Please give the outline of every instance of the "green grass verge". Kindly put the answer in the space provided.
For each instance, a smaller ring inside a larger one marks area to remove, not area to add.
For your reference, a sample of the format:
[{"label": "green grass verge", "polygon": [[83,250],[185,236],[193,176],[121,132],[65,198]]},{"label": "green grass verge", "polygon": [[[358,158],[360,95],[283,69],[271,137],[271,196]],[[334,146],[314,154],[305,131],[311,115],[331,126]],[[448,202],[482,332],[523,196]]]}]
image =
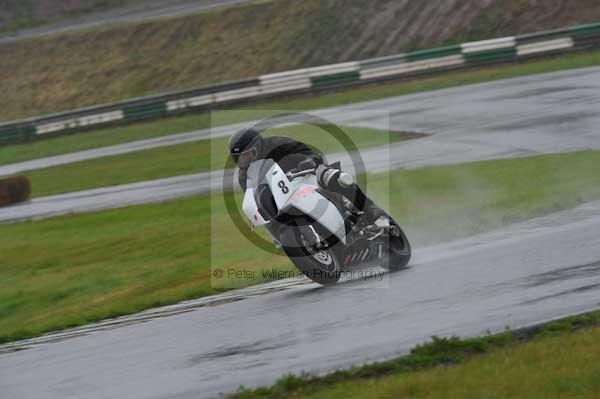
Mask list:
[{"label": "green grass verge", "polygon": [[[414,93],[521,76],[578,68],[600,65],[600,52],[563,55],[559,57],[518,64],[488,67],[475,70],[454,72],[417,80],[351,88],[327,94],[317,95],[307,95],[289,99],[278,100],[250,106],[241,106],[239,109],[246,112],[215,111],[212,118],[216,125],[221,125],[247,121],[250,114],[254,118],[271,115],[274,110],[289,110],[293,111],[310,110]],[[170,118],[120,127],[107,128],[82,134],[63,136],[36,142],[0,147],[0,165],[24,161],[49,156],[118,144],[138,140],[190,131],[210,127],[210,114],[197,114]],[[256,110],[256,113],[248,113],[248,110]]]},{"label": "green grass verge", "polygon": [[508,331],[498,335],[467,339],[433,337],[431,342],[415,347],[407,356],[384,362],[337,372],[321,377],[306,377],[286,376],[270,387],[248,390],[242,388],[239,393],[229,397],[234,399],[325,398],[485,398],[597,398],[600,393],[600,346],[596,345],[600,337],[600,311],[568,318],[541,327],[516,334]]},{"label": "green grass verge", "polygon": [[[268,280],[259,271],[255,279],[217,281],[211,286],[211,263],[218,267],[293,270],[285,256],[273,256],[250,245],[234,228],[223,206],[221,196],[216,195],[120,209],[0,226],[2,261],[0,265],[0,342],[14,340],[110,317],[136,312],[147,308],[211,294]],[[368,191],[379,204],[391,203],[390,210],[403,226],[415,246],[450,240],[600,198],[600,176],[597,172],[600,152],[581,152],[521,159],[492,161],[394,172],[389,181],[382,175],[370,176]],[[237,243],[234,252],[230,243]]]},{"label": "green grass verge", "polygon": [[[225,137],[213,140],[205,140],[101,158],[22,173],[30,179],[32,186],[32,196],[37,197],[41,196],[142,181],[223,169],[228,155],[227,145],[229,138]],[[342,145],[333,137],[322,129],[307,125],[299,125],[286,128],[270,129],[264,132],[264,136],[283,135],[297,139],[314,147],[321,153],[332,153],[344,150]],[[341,127],[358,149],[384,145],[414,137],[399,133],[381,131],[367,128]]]},{"label": "green grass verge", "polygon": [[210,114],[193,114],[180,117],[176,117],[128,125],[120,127],[113,127],[82,133],[55,137],[27,143],[15,144],[0,147],[0,165],[8,164],[63,154],[103,147],[157,137],[210,127]]}]

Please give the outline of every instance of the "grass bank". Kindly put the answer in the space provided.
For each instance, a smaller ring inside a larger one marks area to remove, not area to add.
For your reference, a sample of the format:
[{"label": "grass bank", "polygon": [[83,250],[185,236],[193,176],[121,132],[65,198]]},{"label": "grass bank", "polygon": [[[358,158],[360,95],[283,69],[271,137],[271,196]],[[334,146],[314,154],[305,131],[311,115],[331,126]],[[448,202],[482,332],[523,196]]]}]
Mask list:
[{"label": "grass bank", "polygon": [[[255,279],[233,280],[211,286],[211,265],[244,268],[293,270],[286,257],[268,254],[249,244],[233,226],[219,195],[173,201],[155,205],[148,205],[0,226],[2,261],[0,265],[0,341],[10,341],[158,306],[217,293],[229,288],[253,284],[265,281],[260,272]],[[381,175],[370,176],[369,194],[380,204],[391,203],[390,211],[402,224],[413,243],[418,246],[454,239],[600,198],[600,175],[596,173],[600,152],[582,152],[522,159],[502,160],[394,172],[389,179]],[[232,242],[239,243],[232,252]]]},{"label": "grass bank", "polygon": [[[211,140],[204,140],[167,147],[163,147],[85,161],[22,173],[30,179],[32,186],[32,196],[36,197],[108,186],[203,172],[213,170],[224,169],[228,151],[228,137]],[[311,125],[299,125],[286,128],[269,129],[264,132],[264,136],[281,135],[297,139],[308,144],[323,154],[344,151],[343,145],[325,131]],[[380,131],[366,128],[340,126],[358,149],[384,145],[414,137],[401,133]]]},{"label": "grass bank", "polygon": [[63,136],[35,142],[0,147],[0,165],[95,148],[196,130],[211,127],[211,120],[215,126],[247,121],[251,114],[253,119],[271,115],[277,110],[294,111],[311,110],[427,91],[529,75],[600,65],[600,51],[596,52],[572,54],[541,60],[518,64],[489,67],[474,70],[453,72],[437,76],[417,80],[351,88],[317,96],[309,95],[238,107],[241,112],[229,111],[214,111],[211,118],[211,114],[194,114],[119,127],[108,128],[75,135]]},{"label": "grass bank", "polygon": [[[487,39],[599,21],[600,9],[595,0],[556,0],[550,3],[531,0],[502,0],[501,5],[477,0],[430,0],[425,4],[387,0],[307,0],[303,1],[279,0],[258,2],[214,10],[203,13],[136,23],[104,26],[20,41],[0,43],[0,120],[5,121],[153,94],[287,70],[387,55],[467,40]],[[48,8],[57,0],[44,0],[43,5]],[[105,7],[117,1],[103,0]],[[85,0],[70,0],[71,6]],[[99,3],[90,0],[84,3]]]},{"label": "grass bank", "polygon": [[415,347],[407,356],[389,361],[343,371],[339,371],[323,377],[284,377],[271,387],[249,390],[241,389],[239,393],[228,397],[232,399],[259,399],[300,398],[309,397],[314,399],[353,398],[367,399],[374,398],[544,398],[597,398],[600,393],[600,346],[596,345],[600,337],[600,311],[584,315],[571,317],[538,328],[518,333],[506,332],[499,335],[467,339],[434,337],[431,342]]}]

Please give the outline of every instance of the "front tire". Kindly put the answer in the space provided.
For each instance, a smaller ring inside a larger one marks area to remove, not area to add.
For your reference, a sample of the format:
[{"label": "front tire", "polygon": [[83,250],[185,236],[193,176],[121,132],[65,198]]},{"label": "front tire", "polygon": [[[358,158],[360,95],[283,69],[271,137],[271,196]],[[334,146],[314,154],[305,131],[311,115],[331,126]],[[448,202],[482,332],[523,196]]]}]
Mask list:
[{"label": "front tire", "polygon": [[389,255],[389,271],[391,272],[400,270],[407,267],[412,255],[411,250],[410,242],[401,228],[395,221],[392,221],[392,227],[390,230],[388,245]]},{"label": "front tire", "polygon": [[[290,259],[301,272],[313,281],[324,286],[333,285],[339,280],[341,271],[342,247],[338,240],[317,223],[311,220],[302,218],[294,224],[287,226],[282,232],[280,236],[282,245],[285,252]],[[326,249],[319,249],[315,248],[317,241],[315,234],[319,237],[318,243],[322,245],[326,245]]]}]

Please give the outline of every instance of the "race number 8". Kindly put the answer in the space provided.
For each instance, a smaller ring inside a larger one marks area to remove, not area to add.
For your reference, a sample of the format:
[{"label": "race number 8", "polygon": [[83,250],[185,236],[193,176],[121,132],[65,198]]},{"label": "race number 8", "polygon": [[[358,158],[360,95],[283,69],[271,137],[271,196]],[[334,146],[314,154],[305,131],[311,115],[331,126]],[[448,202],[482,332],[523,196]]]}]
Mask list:
[{"label": "race number 8", "polygon": [[282,180],[278,182],[278,186],[281,190],[283,194],[288,194],[289,190],[289,188],[288,188],[283,180]]}]

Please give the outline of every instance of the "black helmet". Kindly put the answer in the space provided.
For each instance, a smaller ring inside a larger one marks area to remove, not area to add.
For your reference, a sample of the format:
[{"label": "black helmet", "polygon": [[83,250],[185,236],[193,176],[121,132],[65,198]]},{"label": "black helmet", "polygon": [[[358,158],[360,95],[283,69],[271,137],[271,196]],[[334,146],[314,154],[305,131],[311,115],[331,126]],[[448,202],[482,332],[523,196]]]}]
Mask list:
[{"label": "black helmet", "polygon": [[239,167],[246,167],[259,157],[262,147],[262,138],[257,130],[253,128],[243,128],[231,136],[229,143],[229,152],[232,157]]}]

